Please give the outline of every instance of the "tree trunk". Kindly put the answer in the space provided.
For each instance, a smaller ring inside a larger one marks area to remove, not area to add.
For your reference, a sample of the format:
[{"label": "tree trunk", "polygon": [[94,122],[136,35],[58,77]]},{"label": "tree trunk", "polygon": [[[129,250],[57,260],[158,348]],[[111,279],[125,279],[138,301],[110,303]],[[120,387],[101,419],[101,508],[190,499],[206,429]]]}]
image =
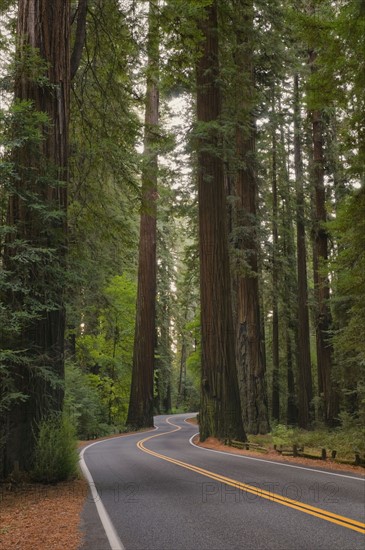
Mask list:
[{"label": "tree trunk", "polygon": [[179,406],[184,403],[186,395],[186,372],[187,350],[187,345],[185,333],[181,333],[181,343],[180,370],[179,374],[178,395],[177,404]]},{"label": "tree trunk", "polygon": [[202,373],[200,427],[200,436],[203,441],[209,436],[245,440],[245,433],[243,427],[235,361],[230,273],[223,163],[219,155],[220,136],[217,126],[221,112],[221,98],[219,84],[218,40],[217,17],[217,2],[213,1],[210,5],[204,8],[204,17],[198,22],[202,35],[201,56],[197,64],[197,116],[199,127],[199,136],[197,140],[198,156],[199,239],[202,348]]},{"label": "tree trunk", "polygon": [[[280,393],[279,370],[279,327],[278,304],[279,282],[278,249],[279,245],[278,238],[278,200],[277,177],[277,140],[274,126],[272,141],[272,203],[273,201],[272,214],[273,218],[272,223],[273,246],[272,261],[272,353],[273,357],[272,392],[272,420],[280,421]],[[275,113],[273,105],[273,115]]]},{"label": "tree trunk", "polygon": [[[326,207],[326,198],[324,180],[323,128],[321,110],[316,109],[311,111],[313,158],[313,224],[312,228],[313,236],[313,260],[315,295],[316,300],[315,309],[316,339],[319,393],[323,395],[324,407],[324,420],[329,425],[333,424],[338,413],[338,398],[331,379],[332,365],[332,346],[330,342],[331,316],[329,305],[330,293],[328,277],[325,273],[328,256],[328,235],[324,224],[327,220]],[[310,55],[311,72],[315,72],[316,53],[312,51]]]},{"label": "tree trunk", "polygon": [[243,252],[247,265],[247,274],[239,275],[237,282],[236,323],[236,357],[244,422],[248,433],[265,433],[269,432],[268,410],[265,375],[265,367],[261,329],[259,288],[258,283],[258,255],[257,232],[257,183],[255,171],[256,139],[256,131],[254,113],[254,87],[252,41],[253,29],[253,7],[251,2],[240,1],[234,3],[236,11],[242,15],[239,20],[243,22],[243,26],[235,29],[237,45],[234,57],[235,64],[236,128],[235,142],[237,162],[236,189],[237,200],[236,213],[236,229],[240,236],[236,245]]},{"label": "tree trunk", "polygon": [[[13,151],[13,162],[18,175],[13,184],[15,190],[9,197],[7,223],[14,230],[8,238],[4,255],[4,269],[19,274],[19,256],[23,246],[36,251],[36,257],[24,264],[21,275],[24,285],[23,289],[8,294],[7,301],[13,310],[26,311],[32,302],[33,313],[22,329],[4,344],[9,349],[24,352],[27,361],[16,363],[11,367],[16,391],[26,396],[26,400],[13,406],[6,416],[7,438],[5,446],[5,472],[10,471],[16,462],[21,469],[30,469],[38,420],[52,411],[61,410],[63,400],[65,311],[64,306],[64,275],[66,251],[66,219],[68,164],[68,138],[70,87],[70,4],[61,0],[19,0],[18,7],[17,33],[18,38],[16,55],[20,69],[15,78],[15,99],[19,101],[30,100],[32,113],[47,113],[49,122],[39,123],[38,130],[42,137],[36,145],[29,140]],[[31,48],[38,54],[45,66],[40,69],[29,69]],[[36,79],[33,73],[42,70]]]},{"label": "tree trunk", "polygon": [[297,309],[295,299],[298,295],[298,289],[294,266],[296,262],[293,220],[294,218],[290,203],[290,187],[288,171],[286,171],[286,180],[287,184],[286,199],[283,203],[283,256],[287,263],[284,270],[283,285],[284,292],[283,297],[283,320],[286,345],[287,385],[287,425],[298,425],[298,413],[296,396],[294,378],[294,360],[298,365],[298,334]]},{"label": "tree trunk", "polygon": [[306,249],[305,220],[304,207],[303,170],[300,131],[301,133],[300,114],[299,80],[296,74],[294,80],[294,150],[296,193],[296,215],[297,237],[297,261],[298,283],[298,422],[300,427],[307,428],[311,418],[310,411],[312,396],[312,379],[311,368],[308,299],[307,272]]},{"label": "tree trunk", "polygon": [[[158,353],[157,371],[156,390],[158,397],[157,402],[158,410],[166,414],[171,413],[171,367],[172,363],[170,325],[171,320],[169,287],[168,289],[166,285],[159,289],[158,310],[157,318],[158,322],[157,355]],[[162,279],[167,270],[163,269],[164,264],[162,260],[159,284],[162,284]]]},{"label": "tree trunk", "polygon": [[287,425],[294,426],[298,424],[298,411],[296,395],[295,386],[294,370],[293,366],[292,357],[292,348],[291,339],[289,334],[286,335],[287,349]]},{"label": "tree trunk", "polygon": [[147,43],[148,57],[144,145],[144,165],[142,175],[142,200],[140,226],[139,259],[136,318],[132,378],[130,400],[127,420],[127,424],[137,428],[153,426],[153,392],[155,349],[156,303],[156,242],[157,238],[156,221],[156,214],[158,158],[156,143],[156,138],[158,134],[159,112],[159,88],[158,84],[159,50],[159,27],[157,17],[158,6],[150,2],[148,21],[149,27]]},{"label": "tree trunk", "polygon": [[88,0],[79,0],[76,12],[75,14],[76,18],[76,24],[75,39],[72,51],[71,58],[71,79],[73,79],[77,71],[80,64],[86,36],[86,21],[88,5]]}]

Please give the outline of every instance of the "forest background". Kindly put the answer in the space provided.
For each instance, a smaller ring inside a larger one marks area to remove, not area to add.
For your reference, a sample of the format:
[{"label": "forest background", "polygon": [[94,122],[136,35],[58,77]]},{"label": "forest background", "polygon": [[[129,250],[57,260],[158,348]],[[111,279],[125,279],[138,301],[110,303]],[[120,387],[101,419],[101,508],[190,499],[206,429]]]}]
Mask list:
[{"label": "forest background", "polygon": [[[40,48],[19,42],[19,25],[29,29],[25,2],[1,2],[1,84],[0,283],[0,418],[1,471],[5,475],[17,463],[29,470],[41,420],[62,409],[81,439],[125,431],[127,425],[148,426],[152,414],[200,410],[202,439],[211,435],[222,437],[285,431],[283,426],[339,432],[362,451],[365,414],[365,117],[365,4],[364,0],[218,1],[150,1],[82,0],[70,3],[62,21],[70,26],[69,98],[64,99],[69,141],[45,146],[55,127],[61,136],[59,113],[42,106],[60,93],[52,77],[51,64]],[[141,314],[137,293],[144,279],[151,303],[149,314]],[[148,396],[138,397],[138,383],[131,387],[133,371],[139,369],[146,388],[152,375]],[[147,402],[141,421],[130,403]],[[150,320],[150,342],[145,341],[142,322]],[[152,349],[149,373],[142,372]],[[56,23],[43,15],[50,31]],[[62,70],[61,49],[55,58]],[[156,256],[146,258],[156,244]],[[57,153],[67,148],[67,159]]]}]

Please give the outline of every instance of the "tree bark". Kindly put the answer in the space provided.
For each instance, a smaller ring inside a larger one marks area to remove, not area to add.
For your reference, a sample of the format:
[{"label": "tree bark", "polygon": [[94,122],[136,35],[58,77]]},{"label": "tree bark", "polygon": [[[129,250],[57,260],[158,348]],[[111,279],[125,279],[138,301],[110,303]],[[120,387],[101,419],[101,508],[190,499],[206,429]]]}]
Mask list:
[{"label": "tree bark", "polygon": [[[324,407],[324,420],[329,425],[333,425],[338,412],[338,397],[332,381],[332,359],[333,349],[330,340],[330,331],[332,322],[329,304],[330,294],[328,275],[324,272],[328,259],[328,235],[324,224],[327,220],[326,205],[326,197],[324,181],[323,122],[320,109],[313,109],[311,113],[312,128],[313,166],[313,223],[312,227],[313,239],[313,261],[315,296],[316,300],[315,309],[316,340],[317,356],[318,380],[319,393],[323,395]],[[312,72],[315,72],[316,52],[311,51],[309,60]]]},{"label": "tree bark", "polygon": [[305,428],[309,425],[311,418],[310,412],[312,396],[312,378],[311,369],[310,346],[307,270],[305,222],[304,205],[303,170],[301,144],[300,131],[301,133],[300,114],[299,81],[298,75],[295,75],[294,80],[294,154],[295,170],[296,192],[296,216],[297,238],[297,261],[298,283],[298,422],[300,427]]},{"label": "tree bark", "polygon": [[257,210],[257,182],[255,170],[256,140],[256,132],[254,112],[254,93],[253,56],[251,39],[253,34],[253,3],[240,0],[234,3],[236,12],[240,14],[241,26],[235,28],[237,45],[234,57],[236,76],[235,88],[236,102],[236,121],[235,146],[238,169],[236,175],[235,189],[237,198],[235,229],[240,233],[236,246],[243,251],[248,267],[248,273],[237,277],[236,328],[236,356],[241,398],[241,403],[246,430],[250,433],[268,433],[269,427],[265,374],[266,368],[264,358],[260,316],[260,307],[258,275]]},{"label": "tree bark", "polygon": [[[18,39],[16,54],[20,68],[15,79],[15,99],[19,101],[26,100],[31,102],[33,113],[47,113],[49,123],[39,124],[39,131],[42,138],[36,146],[29,139],[13,152],[13,161],[18,174],[14,182],[14,191],[9,197],[7,223],[13,230],[7,240],[4,256],[4,268],[10,272],[19,272],[18,257],[20,242],[39,251],[43,258],[24,265],[22,277],[29,294],[17,291],[8,294],[7,299],[9,306],[16,310],[22,311],[30,301],[36,305],[37,311],[14,337],[5,344],[8,349],[25,351],[27,362],[11,365],[16,390],[26,396],[26,400],[13,406],[6,416],[7,438],[5,446],[5,471],[9,472],[16,462],[21,469],[30,469],[38,421],[52,410],[61,411],[63,399],[62,381],[64,377],[64,340],[65,318],[63,290],[66,252],[66,224],[68,161],[68,137],[70,90],[70,4],[61,0],[19,0],[18,7],[17,32]],[[38,54],[44,65],[37,79],[29,68],[29,55],[32,50]],[[46,369],[58,381],[57,385],[46,379]],[[58,212],[57,216],[44,216],[45,210]]]},{"label": "tree bark", "polygon": [[[280,421],[280,392],[279,369],[280,365],[279,360],[279,323],[278,304],[279,282],[278,249],[279,244],[278,233],[278,200],[277,177],[277,140],[274,126],[272,140],[272,203],[273,201],[272,214],[273,218],[272,223],[273,246],[272,261],[272,347],[273,363],[272,386],[272,420]],[[273,116],[275,113],[273,101]]]},{"label": "tree bark", "polygon": [[200,436],[203,441],[209,436],[245,440],[245,433],[243,428],[235,359],[233,319],[232,312],[230,270],[228,250],[228,238],[223,163],[219,153],[220,139],[218,125],[221,113],[221,98],[219,80],[217,2],[213,1],[210,5],[204,8],[204,17],[198,22],[202,34],[201,53],[196,72],[197,90],[197,116],[199,128],[199,135],[197,139],[198,167],[199,237],[202,350],[202,380],[201,391]]},{"label": "tree bark", "polygon": [[136,428],[148,427],[153,426],[153,399],[156,332],[156,253],[157,229],[156,223],[157,207],[157,184],[158,158],[156,140],[158,135],[159,113],[159,27],[157,15],[158,6],[150,2],[148,21],[149,26],[147,44],[148,58],[146,100],[145,107],[144,163],[142,175],[142,200],[140,226],[139,256],[137,301],[134,348],[131,390],[127,423]]}]

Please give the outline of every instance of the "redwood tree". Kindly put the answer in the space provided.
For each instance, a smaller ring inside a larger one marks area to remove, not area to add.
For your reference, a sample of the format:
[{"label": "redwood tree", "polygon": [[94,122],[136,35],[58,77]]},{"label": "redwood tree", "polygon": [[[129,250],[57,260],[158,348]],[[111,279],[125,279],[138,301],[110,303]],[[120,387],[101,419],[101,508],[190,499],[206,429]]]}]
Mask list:
[{"label": "redwood tree", "polygon": [[200,425],[201,440],[211,437],[245,439],[242,420],[235,359],[233,319],[232,312],[230,274],[223,163],[220,153],[220,142],[219,121],[221,113],[221,95],[219,81],[217,2],[214,0],[211,4],[205,7],[203,16],[198,23],[202,36],[201,49],[196,71],[197,93],[197,121],[199,231],[202,357],[202,383]]},{"label": "redwood tree", "polygon": [[[329,252],[329,243],[328,234],[325,224],[327,220],[325,178],[324,129],[323,111],[316,101],[310,112],[312,127],[312,174],[313,202],[312,215],[313,262],[315,295],[315,317],[318,381],[319,394],[323,396],[324,408],[324,419],[327,424],[332,425],[338,413],[338,396],[332,378],[333,356],[333,348],[330,339],[330,333],[332,322],[329,302],[330,298],[330,286],[328,276],[326,272]],[[317,53],[312,49],[309,53],[309,61],[312,75],[316,74],[316,61]]]},{"label": "redwood tree", "polygon": [[157,235],[156,218],[157,182],[158,160],[156,141],[158,134],[159,110],[159,94],[158,77],[159,55],[159,29],[157,15],[158,7],[151,1],[149,7],[147,48],[148,54],[147,83],[145,107],[144,154],[144,162],[142,174],[142,196],[140,228],[137,301],[132,377],[131,390],[127,424],[137,428],[153,426],[153,391],[155,358],[156,294],[156,241]]},{"label": "redwood tree", "polygon": [[[312,382],[310,348],[309,316],[308,305],[307,259],[306,258],[306,242],[304,202],[303,169],[301,138],[299,79],[297,73],[294,77],[294,151],[296,194],[296,216],[297,238],[297,262],[298,284],[298,382],[299,389],[298,394],[298,423],[302,428],[306,428],[310,422],[310,409],[312,397]],[[295,417],[294,403],[288,401],[288,422],[292,424]]]},{"label": "redwood tree", "polygon": [[280,420],[280,376],[279,368],[280,364],[279,357],[279,308],[278,303],[279,295],[279,276],[278,253],[279,246],[278,223],[278,202],[277,167],[277,140],[275,122],[275,97],[273,103],[272,158],[272,218],[272,237],[273,241],[272,262],[272,359],[273,363],[272,386],[272,419],[276,421]]},{"label": "redwood tree", "polygon": [[265,374],[265,366],[261,325],[258,274],[258,231],[257,212],[258,190],[256,171],[256,132],[253,49],[253,2],[245,0],[238,0],[231,3],[235,13],[239,15],[239,24],[235,25],[236,44],[234,53],[235,137],[235,153],[237,165],[235,181],[236,207],[235,232],[237,236],[236,247],[241,250],[246,263],[246,269],[237,276],[236,329],[236,356],[243,416],[246,429],[250,433],[266,433],[269,429]]},{"label": "redwood tree", "polygon": [[4,253],[4,271],[18,278],[18,285],[9,286],[3,301],[14,311],[19,311],[20,324],[5,335],[4,348],[13,351],[8,354],[15,394],[23,398],[13,401],[4,418],[6,443],[4,460],[5,472],[10,471],[16,464],[23,469],[30,469],[37,422],[51,411],[60,411],[63,399],[62,381],[64,376],[64,332],[65,322],[64,297],[66,244],[66,219],[68,164],[68,138],[70,87],[70,3],[62,0],[18,0],[15,90],[15,109],[23,109],[24,119],[15,117],[13,131],[15,136],[19,130],[19,124],[33,128],[26,139],[14,142],[11,158],[15,175],[10,185],[7,218],[8,233]]}]

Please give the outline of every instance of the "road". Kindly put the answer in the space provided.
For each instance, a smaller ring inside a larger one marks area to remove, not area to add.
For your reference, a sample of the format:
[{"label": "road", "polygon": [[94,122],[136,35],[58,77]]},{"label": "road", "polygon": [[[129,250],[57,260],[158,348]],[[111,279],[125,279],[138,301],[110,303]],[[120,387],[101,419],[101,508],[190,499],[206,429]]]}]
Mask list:
[{"label": "road", "polygon": [[365,479],[360,475],[344,472],[335,472],[206,450],[192,445],[192,438],[198,428],[184,420],[191,415],[177,415],[172,417],[160,416],[155,418],[156,430],[107,440],[89,445],[82,455],[89,480],[93,487],[93,493],[87,500],[82,516],[85,539],[83,550],[187,550],[265,549],[296,550],[331,549],[352,550],[365,548]]}]

